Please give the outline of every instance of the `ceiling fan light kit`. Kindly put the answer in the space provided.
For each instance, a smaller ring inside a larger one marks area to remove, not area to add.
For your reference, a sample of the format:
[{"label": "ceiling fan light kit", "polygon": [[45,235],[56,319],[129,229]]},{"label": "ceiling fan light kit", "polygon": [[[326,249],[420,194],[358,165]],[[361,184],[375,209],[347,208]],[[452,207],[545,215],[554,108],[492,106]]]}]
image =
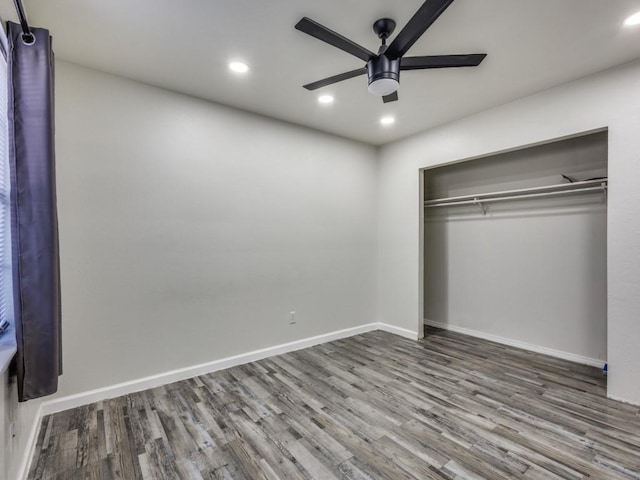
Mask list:
[{"label": "ceiling fan light kit", "polygon": [[410,48],[454,0],[426,0],[416,13],[388,46],[387,40],[395,29],[396,22],[388,18],[379,19],[373,25],[373,32],[383,41],[376,54],[305,16],[296,24],[295,28],[365,61],[365,67],[323,79],[303,86],[308,90],[314,90],[361,75],[368,74],[368,92],[381,97],[385,103],[397,101],[401,70],[419,70],[437,68],[470,67],[478,66],[485,58],[487,54],[444,55],[413,57],[403,57]]},{"label": "ceiling fan light kit", "polygon": [[400,59],[390,59],[383,54],[369,60],[367,64],[368,82],[368,91],[374,95],[383,96],[389,95],[397,91],[399,84]]},{"label": "ceiling fan light kit", "polygon": [[375,80],[370,81],[368,87],[368,91],[372,94],[384,97],[392,94],[398,90],[399,84],[399,80],[392,78],[380,78]]}]

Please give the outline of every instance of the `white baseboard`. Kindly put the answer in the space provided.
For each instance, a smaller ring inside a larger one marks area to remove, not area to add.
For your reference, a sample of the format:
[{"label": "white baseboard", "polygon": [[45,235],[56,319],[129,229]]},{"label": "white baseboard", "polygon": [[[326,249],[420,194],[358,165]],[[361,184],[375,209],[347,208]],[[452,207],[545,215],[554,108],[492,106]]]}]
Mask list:
[{"label": "white baseboard", "polygon": [[382,323],[371,323],[355,327],[332,332],[217,360],[170,371],[77,394],[67,396],[45,401],[40,405],[30,432],[24,456],[22,460],[18,478],[22,480],[26,480],[36,445],[42,419],[47,415],[108,399],[149,389],[201,375],[263,359],[269,357],[286,353],[376,330],[383,330],[416,341],[419,333],[402,328]]},{"label": "white baseboard", "polygon": [[383,323],[377,323],[377,329],[381,330],[407,338],[413,340],[417,340],[419,337],[418,332],[387,324]]},{"label": "white baseboard", "polygon": [[611,395],[607,394],[607,398],[622,403],[633,406],[640,406],[640,401],[633,401],[621,398]]},{"label": "white baseboard", "polygon": [[249,352],[205,363],[174,370],[81,393],[45,401],[42,405],[42,416],[109,399],[149,389],[244,364],[260,360],[269,357],[295,351],[331,341],[345,338],[383,328],[376,322],[355,327],[332,332],[279,345]]},{"label": "white baseboard", "polygon": [[[144,390],[228,368],[324,343],[376,330],[381,330],[413,340],[417,340],[419,336],[418,332],[383,323],[372,323],[316,336],[192,366],[77,394],[45,401],[39,407],[28,440],[17,479],[26,480],[35,449],[42,419],[45,415]],[[604,366],[604,361],[538,346],[460,327],[424,320],[425,324],[516,347],[561,358],[583,364],[599,367]]]},{"label": "white baseboard", "polygon": [[510,346],[559,358],[581,364],[602,368],[607,361],[588,357],[553,349],[516,340],[506,338],[462,327],[442,323],[424,319],[424,324],[430,326],[483,339]]}]

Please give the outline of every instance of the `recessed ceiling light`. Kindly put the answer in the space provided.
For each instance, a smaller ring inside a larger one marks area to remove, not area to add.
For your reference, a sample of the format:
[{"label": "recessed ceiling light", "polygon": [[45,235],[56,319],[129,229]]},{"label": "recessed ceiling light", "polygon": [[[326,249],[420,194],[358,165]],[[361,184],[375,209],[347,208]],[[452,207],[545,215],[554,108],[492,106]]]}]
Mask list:
[{"label": "recessed ceiling light", "polygon": [[242,62],[238,62],[234,61],[235,62],[230,62],[228,66],[230,70],[236,73],[244,73],[248,72],[249,68],[248,65]]},{"label": "recessed ceiling light", "polygon": [[624,23],[625,26],[633,26],[640,25],[640,12],[637,12],[626,19]]},{"label": "recessed ceiling light", "polygon": [[322,104],[330,104],[334,102],[334,97],[330,95],[322,95],[318,97],[318,102]]},{"label": "recessed ceiling light", "polygon": [[395,122],[395,118],[391,116],[385,116],[380,119],[380,124],[386,126],[391,125]]}]

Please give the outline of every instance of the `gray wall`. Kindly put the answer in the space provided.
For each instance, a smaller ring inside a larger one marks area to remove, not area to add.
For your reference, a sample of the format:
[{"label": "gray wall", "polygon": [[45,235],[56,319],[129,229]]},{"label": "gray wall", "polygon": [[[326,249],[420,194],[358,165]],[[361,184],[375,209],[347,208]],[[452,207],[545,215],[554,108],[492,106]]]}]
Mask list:
[{"label": "gray wall", "polygon": [[386,146],[381,149],[378,192],[378,317],[380,321],[418,332],[423,322],[423,255],[420,169],[511,150],[608,127],[609,131],[609,201],[607,211],[607,319],[608,396],[640,405],[640,351],[638,347],[640,324],[637,320],[640,306],[640,191],[638,184],[640,153],[640,111],[637,107],[640,102],[640,62],[632,64],[566,84],[433,129],[416,136]]},{"label": "gray wall", "polygon": [[[64,369],[58,397],[77,393],[375,321],[375,230],[376,150],[369,146],[249,114],[58,61],[56,84],[57,176],[60,229],[64,352]],[[2,410],[21,426],[12,468],[15,473],[38,402],[16,408],[14,399]],[[289,311],[297,311],[297,324],[289,326]]]},{"label": "gray wall", "polygon": [[11,404],[15,402],[9,395],[9,374],[5,371],[0,374],[1,378],[0,387],[0,470],[0,479],[7,479],[9,474],[8,470],[11,462],[11,456],[9,434],[9,426],[12,416],[9,410]]},{"label": "gray wall", "polygon": [[[57,84],[57,128],[66,368],[60,393],[69,394],[375,320],[416,331],[422,322],[421,281],[420,169],[609,126],[611,191],[608,213],[608,346],[610,395],[640,404],[639,366],[640,256],[639,190],[637,186],[640,116],[638,112],[640,64],[580,80],[430,131],[381,149],[376,177],[375,149],[217,106],[59,62]],[[38,403],[29,402],[12,417],[27,426]],[[299,325],[290,328],[287,316],[292,308],[299,312]],[[26,441],[20,441],[14,460],[20,456]],[[18,432],[26,440],[26,426]],[[378,280],[377,300],[373,287]]]},{"label": "gray wall", "polygon": [[[23,403],[17,403],[17,385],[15,377],[10,377],[8,371],[0,373],[0,480],[19,480],[18,471],[21,463],[25,458],[24,454],[27,447],[27,442],[35,421],[40,402],[36,400]],[[15,438],[11,436],[10,424],[14,424]]]},{"label": "gray wall", "polygon": [[[425,210],[424,238],[424,315],[426,320],[550,349],[588,359],[606,359],[607,338],[606,307],[606,207],[601,193],[542,199],[532,199],[487,205],[487,215],[483,216],[477,207],[457,207]],[[425,170],[425,196],[429,199],[564,183],[562,173],[581,179],[606,176],[607,134],[601,133],[547,145],[433,169]]]},{"label": "gray wall", "polygon": [[[376,178],[375,149],[366,146],[149,87],[61,62],[57,70],[57,169],[63,297],[65,365],[60,394],[75,393],[374,321],[375,251],[374,209]],[[297,325],[289,325],[289,311],[297,311]]]}]

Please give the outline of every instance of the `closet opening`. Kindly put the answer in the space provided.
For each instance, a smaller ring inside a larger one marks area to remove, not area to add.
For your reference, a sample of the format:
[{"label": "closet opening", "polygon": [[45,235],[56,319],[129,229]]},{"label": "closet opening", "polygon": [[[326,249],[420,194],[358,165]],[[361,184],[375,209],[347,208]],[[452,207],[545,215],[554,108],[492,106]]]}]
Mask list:
[{"label": "closet opening", "polygon": [[423,298],[422,302],[424,325],[451,330],[593,366],[604,367],[607,356],[607,193],[608,131],[599,131],[531,147],[423,170],[421,174],[423,187]]}]

